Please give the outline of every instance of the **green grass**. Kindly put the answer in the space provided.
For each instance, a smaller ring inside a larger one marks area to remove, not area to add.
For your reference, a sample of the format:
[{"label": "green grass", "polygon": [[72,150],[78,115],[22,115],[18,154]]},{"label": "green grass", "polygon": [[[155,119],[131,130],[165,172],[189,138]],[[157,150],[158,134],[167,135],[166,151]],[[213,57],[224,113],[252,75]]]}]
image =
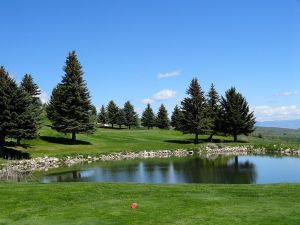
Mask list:
[{"label": "green grass", "polygon": [[[27,225],[40,224],[44,225],[51,224],[98,224],[175,224],[231,224],[261,224],[268,224],[272,225],[279,224],[300,224],[300,185],[293,184],[277,185],[165,185],[143,184],[106,184],[84,183],[66,183],[46,185],[47,184],[1,183],[0,188],[0,224],[14,224]],[[137,202],[139,207],[135,210],[130,208],[131,202]]]},{"label": "green grass", "polygon": [[[26,149],[19,147],[16,149],[29,153],[31,157],[45,156],[43,155],[62,157],[70,155],[82,154],[85,155],[93,155],[121,151],[163,150],[167,149],[171,150],[178,149],[193,149],[208,143],[204,143],[196,145],[193,142],[194,135],[184,135],[180,132],[172,130],[165,130],[153,129],[149,130],[141,129],[134,129],[130,130],[124,129],[120,130],[116,129],[99,129],[93,134],[79,134],[77,137],[78,141],[77,144],[71,144],[70,139],[70,135],[59,133],[53,130],[48,126],[44,126],[40,132],[40,138],[29,141],[22,141],[30,146]],[[253,145],[259,147],[266,147],[270,149],[289,148],[298,149],[300,141],[299,140],[300,132],[295,130],[268,128],[257,128],[253,135],[247,136],[239,136],[240,143],[232,143],[232,137],[213,136],[222,145],[228,145],[232,146],[241,145]],[[209,137],[205,135],[199,136],[204,140]],[[263,138],[259,138],[257,134],[262,134]]]},{"label": "green grass", "polygon": [[[194,148],[199,147],[193,143],[193,135],[184,135],[180,132],[172,130],[161,130],[157,129],[149,130],[136,129],[130,130],[124,129],[120,130],[116,129],[99,129],[93,134],[81,134],[77,135],[78,143],[73,145],[69,142],[70,135],[61,134],[50,129],[52,128],[45,126],[40,133],[40,138],[30,141],[23,141],[31,146],[24,151],[30,152],[31,157],[44,156],[44,155],[53,156],[59,156],[59,157],[76,154],[89,154],[93,155],[96,154],[120,151],[131,151],[154,150],[162,150],[169,149],[171,150],[181,148],[187,149],[188,148]],[[231,140],[231,136],[225,139]],[[202,136],[202,138],[207,138],[207,136]]]}]

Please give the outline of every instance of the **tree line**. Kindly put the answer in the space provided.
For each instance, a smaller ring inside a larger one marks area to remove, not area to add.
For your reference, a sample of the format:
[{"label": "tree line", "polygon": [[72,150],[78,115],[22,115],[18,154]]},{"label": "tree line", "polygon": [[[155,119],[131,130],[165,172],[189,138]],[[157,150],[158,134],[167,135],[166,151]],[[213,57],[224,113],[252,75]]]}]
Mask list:
[{"label": "tree line", "polygon": [[[158,113],[155,115],[149,103],[142,114],[140,121],[142,126],[149,129],[156,127],[163,129],[169,129],[171,125],[175,129],[187,133],[195,134],[195,143],[199,143],[199,134],[209,134],[209,140],[211,141],[214,135],[219,133],[232,135],[237,142],[237,135],[243,134],[247,135],[254,130],[255,119],[253,113],[249,109],[246,99],[233,87],[226,91],[225,96],[219,96],[213,84],[211,86],[210,90],[206,96],[196,78],[191,81],[187,91],[187,97],[182,100],[180,106],[175,106],[170,122],[166,107],[162,104],[159,108]],[[83,72],[82,67],[74,50],[68,54],[63,68],[64,74],[60,83],[53,89],[50,100],[46,107],[47,118],[52,122],[52,129],[67,134],[71,134],[73,142],[76,140],[76,134],[81,133],[92,133],[96,130],[97,122],[103,124],[110,124],[114,129],[114,125],[122,126],[123,125],[130,129],[135,126],[139,126],[139,119],[133,105],[128,100],[122,108],[118,107],[112,99],[105,108],[103,104],[98,115],[96,107],[92,105],[90,95],[86,83],[83,78]],[[26,74],[18,86],[16,82],[2,66],[0,69],[0,145],[3,146],[7,137],[15,138],[20,145],[21,139],[30,139],[38,136],[38,130],[42,127],[41,119],[42,105],[39,98],[40,90],[33,80],[30,74]]]}]

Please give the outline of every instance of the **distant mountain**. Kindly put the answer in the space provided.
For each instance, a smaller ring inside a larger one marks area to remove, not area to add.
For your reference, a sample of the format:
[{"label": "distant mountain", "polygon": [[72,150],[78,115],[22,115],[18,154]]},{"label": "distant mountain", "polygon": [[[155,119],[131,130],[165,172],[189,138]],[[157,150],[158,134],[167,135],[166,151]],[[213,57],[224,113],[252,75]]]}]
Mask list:
[{"label": "distant mountain", "polygon": [[256,125],[258,127],[271,127],[282,128],[295,129],[299,129],[300,127],[300,119],[298,120],[285,120],[271,121],[257,122]]}]

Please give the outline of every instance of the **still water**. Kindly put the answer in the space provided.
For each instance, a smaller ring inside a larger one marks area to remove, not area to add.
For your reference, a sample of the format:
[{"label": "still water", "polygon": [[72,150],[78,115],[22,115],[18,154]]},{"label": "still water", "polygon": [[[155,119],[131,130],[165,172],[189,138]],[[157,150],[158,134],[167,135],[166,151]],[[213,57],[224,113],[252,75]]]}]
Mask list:
[{"label": "still water", "polygon": [[228,156],[224,157],[218,157],[214,159],[208,159],[192,157],[184,158],[150,159],[136,160],[113,162],[104,162],[92,164],[87,164],[79,166],[56,170],[48,171],[47,173],[38,175],[39,179],[44,183],[63,182],[128,182],[151,183],[167,183],[171,184],[184,183],[206,183],[229,184],[257,184],[280,183],[291,183],[300,182],[300,158],[294,157],[251,156],[247,156],[231,157]]}]

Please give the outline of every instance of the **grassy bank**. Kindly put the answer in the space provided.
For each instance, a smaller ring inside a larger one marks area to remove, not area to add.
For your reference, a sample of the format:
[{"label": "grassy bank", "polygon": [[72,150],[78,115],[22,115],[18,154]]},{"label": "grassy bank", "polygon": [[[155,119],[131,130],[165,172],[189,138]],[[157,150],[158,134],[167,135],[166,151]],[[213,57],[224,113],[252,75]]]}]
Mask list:
[{"label": "grassy bank", "polygon": [[[300,185],[182,185],[123,184],[68,183],[47,185],[43,184],[17,184],[1,183],[0,188],[0,224],[73,224],[172,224],[252,224],[273,224],[300,224]],[[129,209],[132,202],[137,202],[139,207],[135,210]]]},{"label": "grassy bank", "polygon": [[[78,140],[74,145],[70,139],[70,135],[59,133],[53,130],[48,126],[44,126],[40,131],[40,137],[36,139],[28,141],[23,141],[26,148],[12,146],[12,148],[29,153],[30,157],[36,157],[45,155],[63,157],[63,156],[79,154],[90,155],[120,151],[162,150],[167,149],[171,150],[176,149],[184,149],[197,148],[202,145],[207,143],[206,141],[208,137],[207,135],[200,136],[203,143],[196,145],[193,142],[194,135],[184,135],[180,132],[172,130],[164,130],[154,129],[150,130],[136,129],[129,130],[125,129],[99,129],[93,134],[78,134]],[[253,145],[259,147],[264,147],[277,149],[280,148],[293,148],[298,149],[300,141],[297,135],[300,135],[299,131],[277,129],[257,128],[254,134],[248,137],[244,136],[239,137],[240,143],[232,143],[232,137],[214,136],[215,140],[214,141],[220,145]]]}]

